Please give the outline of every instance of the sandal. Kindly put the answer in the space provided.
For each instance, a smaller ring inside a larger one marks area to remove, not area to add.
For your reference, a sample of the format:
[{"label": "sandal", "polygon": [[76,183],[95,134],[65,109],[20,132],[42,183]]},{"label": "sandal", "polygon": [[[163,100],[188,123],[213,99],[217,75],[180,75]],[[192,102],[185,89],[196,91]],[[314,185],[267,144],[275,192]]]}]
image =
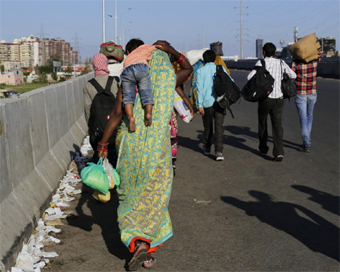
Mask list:
[{"label": "sandal", "polygon": [[142,244],[137,245],[133,256],[128,265],[130,271],[133,271],[138,269],[147,259],[147,247],[145,243],[140,243]]},{"label": "sandal", "polygon": [[149,268],[153,266],[156,262],[156,259],[154,257],[150,257],[150,258],[149,260],[145,260],[143,263],[143,267],[145,268]]}]

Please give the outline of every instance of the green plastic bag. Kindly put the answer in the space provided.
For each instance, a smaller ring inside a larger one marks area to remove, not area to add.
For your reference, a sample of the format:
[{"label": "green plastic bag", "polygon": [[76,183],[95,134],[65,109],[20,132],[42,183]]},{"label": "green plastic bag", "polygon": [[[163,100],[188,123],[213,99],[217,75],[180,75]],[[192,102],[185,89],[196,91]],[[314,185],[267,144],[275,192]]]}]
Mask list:
[{"label": "green plastic bag", "polygon": [[88,166],[84,168],[81,172],[81,178],[83,182],[83,183],[96,190],[104,194],[107,194],[109,187],[109,181],[105,171],[102,165],[103,158],[100,158],[97,164],[93,163],[87,163]]},{"label": "green plastic bag", "polygon": [[121,185],[120,184],[120,177],[117,171],[115,171],[117,170],[113,168],[112,170],[114,178],[115,184],[117,186]]}]

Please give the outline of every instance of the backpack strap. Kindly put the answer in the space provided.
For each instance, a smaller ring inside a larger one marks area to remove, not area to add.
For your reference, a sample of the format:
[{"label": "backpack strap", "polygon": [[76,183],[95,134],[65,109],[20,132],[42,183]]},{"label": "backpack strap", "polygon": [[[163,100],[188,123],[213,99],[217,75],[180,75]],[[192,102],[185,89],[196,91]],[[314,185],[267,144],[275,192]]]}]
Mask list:
[{"label": "backpack strap", "polygon": [[107,82],[105,89],[106,92],[111,92],[111,88],[113,81],[114,78],[111,76],[109,76]]},{"label": "backpack strap", "polygon": [[104,90],[100,84],[94,79],[96,78],[92,78],[92,79],[88,81],[94,86],[98,93],[99,92],[104,91]]},{"label": "backpack strap", "polygon": [[264,59],[260,59],[261,63],[264,68],[266,68],[266,65]]},{"label": "backpack strap", "polygon": [[105,86],[105,91],[110,92],[111,92],[111,87],[114,79],[116,80],[117,88],[117,92],[119,89],[119,84],[120,80],[118,76],[109,76],[106,87]]}]

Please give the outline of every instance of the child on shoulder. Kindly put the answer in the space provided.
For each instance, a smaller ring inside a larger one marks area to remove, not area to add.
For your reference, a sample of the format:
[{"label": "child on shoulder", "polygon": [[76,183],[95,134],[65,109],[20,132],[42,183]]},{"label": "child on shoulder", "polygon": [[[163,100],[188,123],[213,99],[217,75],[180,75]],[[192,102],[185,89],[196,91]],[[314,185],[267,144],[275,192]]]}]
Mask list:
[{"label": "child on shoulder", "polygon": [[139,93],[142,104],[145,109],[145,125],[149,127],[152,123],[152,109],[154,104],[150,78],[148,61],[149,61],[151,54],[156,47],[153,45],[144,44],[144,42],[138,39],[131,39],[126,46],[126,50],[127,56],[124,63],[124,69],[121,75],[123,100],[123,104],[129,121],[129,131],[135,131],[136,127],[135,121],[133,115],[133,106],[136,86]]}]

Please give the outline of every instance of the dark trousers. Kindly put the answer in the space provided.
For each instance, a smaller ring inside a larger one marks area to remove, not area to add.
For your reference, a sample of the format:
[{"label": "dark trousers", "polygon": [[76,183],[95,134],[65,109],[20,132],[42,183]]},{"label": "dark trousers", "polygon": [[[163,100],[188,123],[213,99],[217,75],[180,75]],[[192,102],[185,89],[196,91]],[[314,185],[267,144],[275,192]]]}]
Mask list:
[{"label": "dark trousers", "polygon": [[270,115],[272,126],[273,142],[274,146],[273,151],[273,156],[276,157],[279,155],[284,155],[283,144],[283,135],[282,118],[282,114],[284,103],[283,99],[275,99],[267,98],[261,102],[259,102],[258,107],[258,124],[259,148],[260,152],[266,154],[269,148],[267,144],[268,135],[267,126],[267,120],[268,114]]},{"label": "dark trousers", "polygon": [[223,150],[223,136],[224,130],[223,126],[225,113],[225,110],[221,110],[217,109],[215,105],[213,106],[208,108],[204,108],[204,116],[202,117],[203,121],[204,131],[204,145],[206,148],[210,148],[212,144],[212,139],[214,131],[214,126],[215,128],[215,135],[214,139],[215,153],[218,152],[222,152]]}]

